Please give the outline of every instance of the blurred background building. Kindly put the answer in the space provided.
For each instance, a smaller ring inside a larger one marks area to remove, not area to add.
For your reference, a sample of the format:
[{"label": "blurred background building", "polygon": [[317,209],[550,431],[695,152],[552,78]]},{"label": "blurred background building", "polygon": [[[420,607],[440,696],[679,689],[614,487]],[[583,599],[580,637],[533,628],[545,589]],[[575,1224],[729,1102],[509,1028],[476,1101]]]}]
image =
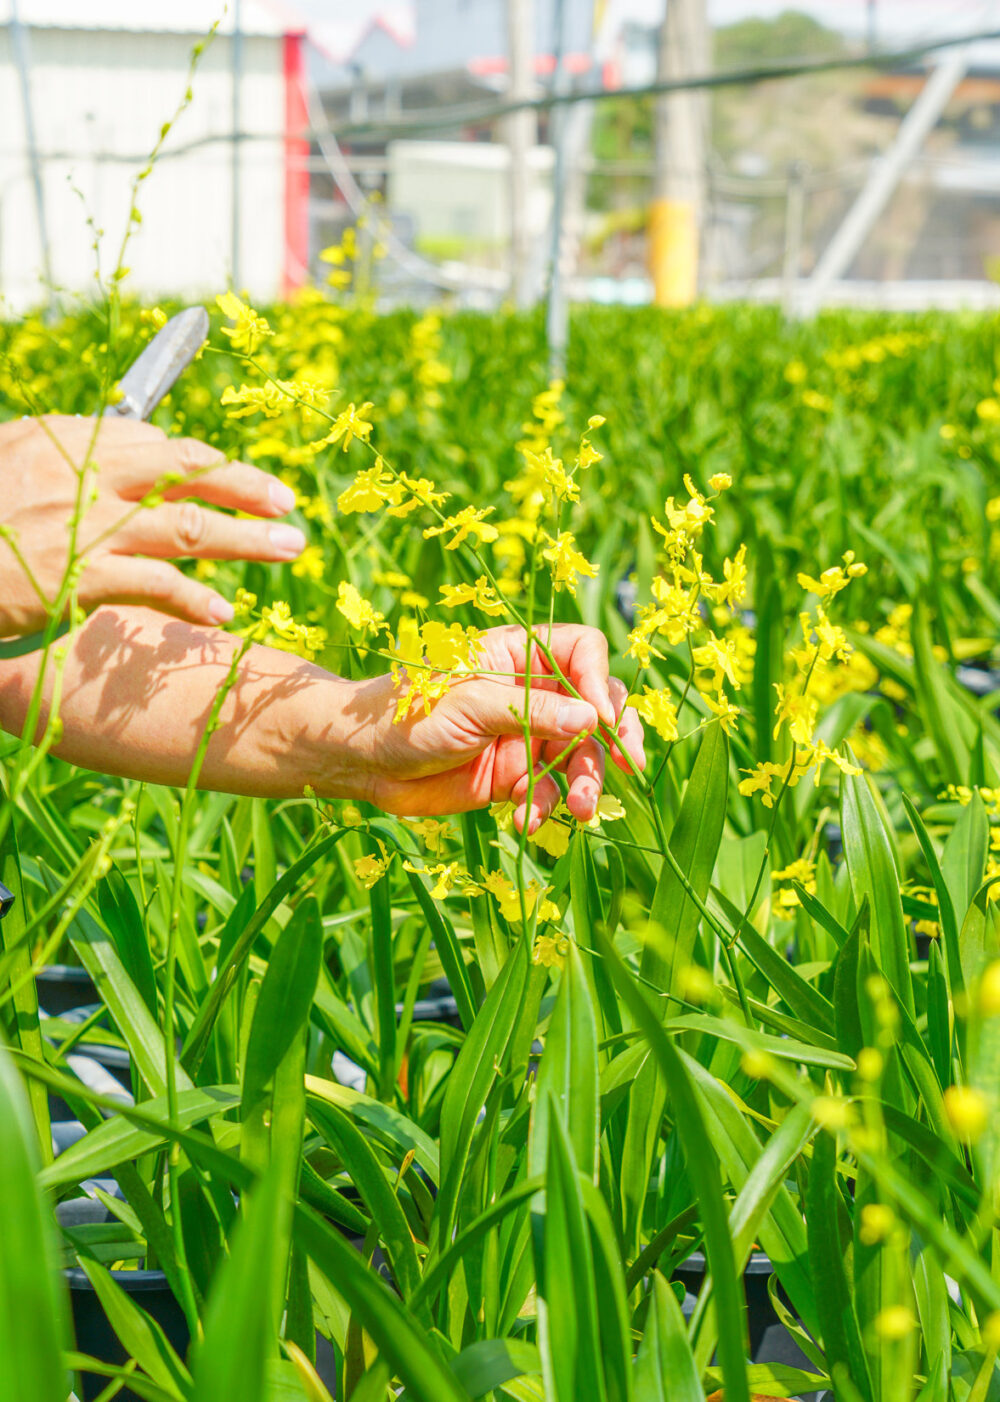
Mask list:
[{"label": "blurred background building", "polygon": [[[1000,5],[969,0],[620,0],[228,0],[119,0],[0,0],[0,93],[4,138],[0,155],[0,291],[9,309],[93,288],[95,230],[105,276],[115,262],[136,176],[185,93],[192,48],[221,20],[198,63],[192,93],[141,192],[142,220],[126,259],[136,294],[201,296],[232,284],[265,302],[326,273],[317,255],[361,216],[387,253],[374,269],[381,300],[427,302],[443,295],[473,306],[548,298],[678,302],[697,296],[770,298],[794,309],[832,300],[903,306],[1000,304],[1000,29]],[[739,84],[656,94],[651,84],[741,73]],[[975,42],[934,48],[958,35]]]}]

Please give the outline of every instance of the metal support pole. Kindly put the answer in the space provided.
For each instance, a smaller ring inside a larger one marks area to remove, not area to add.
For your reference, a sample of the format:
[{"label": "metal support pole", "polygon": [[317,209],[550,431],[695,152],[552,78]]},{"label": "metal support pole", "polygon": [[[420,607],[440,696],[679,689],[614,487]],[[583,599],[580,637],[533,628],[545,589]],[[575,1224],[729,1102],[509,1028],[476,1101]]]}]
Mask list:
[{"label": "metal support pole", "polygon": [[785,242],[782,275],[782,307],[786,316],[791,316],[794,310],[796,290],[800,274],[805,211],[805,187],[806,167],[804,162],[794,161],[789,165],[785,217]]},{"label": "metal support pole", "polygon": [[10,0],[10,28],[14,60],[18,73],[27,151],[33,189],[43,273],[48,297],[52,298],[54,286],[41,165],[34,122],[31,89],[29,39],[19,17],[17,0]]},{"label": "metal support pole", "polygon": [[[704,91],[690,90],[668,94],[657,99],[654,119],[655,153],[654,197],[650,210],[650,260],[656,305],[688,305],[697,296],[699,247],[705,192],[705,164],[708,122],[707,96]],[[709,33],[704,0],[668,0],[660,32],[657,75],[660,80],[682,79],[709,71]]]},{"label": "metal support pole", "polygon": [[927,136],[938,121],[967,68],[970,46],[966,45],[950,52],[940,60],[901,123],[893,143],[873,165],[864,187],[819,260],[799,302],[799,315],[811,315],[820,307],[832,283],[846,273],[876,221],[882,213]]},{"label": "metal support pole", "polygon": [[242,205],[240,144],[242,135],[241,99],[242,95],[243,57],[242,0],[233,0],[233,29],[231,42],[232,130],[231,192],[232,198],[231,223],[231,277],[233,286],[238,292],[242,285],[241,252],[241,217]]},{"label": "metal support pole", "polygon": [[[505,120],[510,162],[509,194],[510,204],[511,298],[517,308],[525,308],[531,303],[530,279],[531,244],[528,222],[529,186],[529,153],[535,141],[536,119],[532,110],[519,110],[511,113]],[[534,45],[533,0],[507,0],[508,53],[509,75],[508,96],[512,102],[530,99],[533,95],[533,51]]]}]

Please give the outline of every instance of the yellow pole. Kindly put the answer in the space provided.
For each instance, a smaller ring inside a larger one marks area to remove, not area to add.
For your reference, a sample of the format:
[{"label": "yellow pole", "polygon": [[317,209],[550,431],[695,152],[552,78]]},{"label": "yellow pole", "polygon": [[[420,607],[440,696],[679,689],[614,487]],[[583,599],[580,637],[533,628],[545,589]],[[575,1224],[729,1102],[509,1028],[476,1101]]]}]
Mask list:
[{"label": "yellow pole", "polygon": [[[658,97],[654,114],[655,171],[648,229],[648,255],[656,305],[673,307],[690,305],[698,295],[700,237],[705,190],[705,153],[708,136],[709,108],[704,90],[681,90]],[[710,65],[710,42],[704,0],[668,0],[659,38],[657,72],[661,80],[689,78],[707,72]]]},{"label": "yellow pole", "polygon": [[699,230],[695,202],[661,198],[651,202],[649,221],[649,259],[654,291],[654,301],[657,306],[674,307],[690,305],[697,298],[698,284]]}]

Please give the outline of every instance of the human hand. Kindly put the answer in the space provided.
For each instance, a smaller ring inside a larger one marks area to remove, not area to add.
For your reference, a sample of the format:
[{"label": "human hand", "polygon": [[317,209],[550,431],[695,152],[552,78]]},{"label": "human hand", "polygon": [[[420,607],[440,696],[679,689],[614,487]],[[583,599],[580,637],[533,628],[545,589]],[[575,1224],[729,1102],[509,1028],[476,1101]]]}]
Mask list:
[{"label": "human hand", "polygon": [[[281,516],[292,508],[295,494],[276,478],[252,466],[228,461],[222,454],[193,438],[172,439],[146,422],[110,417],[100,420],[88,478],[91,496],[78,532],[77,553],[86,557],[76,597],[87,612],[103,603],[145,603],[165,613],[200,623],[219,624],[232,618],[232,606],[214,590],[165,562],[173,557],[286,561],[299,556],[306,542],[300,530],[290,525],[247,521],[204,509],[190,499],[263,517]],[[43,419],[20,419],[0,425],[0,529],[9,531],[33,579],[29,578],[8,541],[0,537],[0,636],[22,635],[43,628],[66,571],[80,472],[94,436],[94,419],[48,415]],[[141,501],[170,473],[189,479],[164,488],[162,504],[136,509]]]},{"label": "human hand", "polygon": [[[397,695],[389,676],[357,684],[345,713],[359,722],[353,743],[359,795],[389,812],[412,816],[455,813],[509,800],[515,804],[514,825],[532,832],[553,812],[562,795],[551,774],[536,781],[529,814],[527,751],[522,729],[526,640],[523,628],[507,626],[488,630],[484,635],[481,672],[456,682],[426,715],[417,707],[399,725],[392,722]],[[595,735],[599,726],[617,730],[618,744],[610,743],[611,758],[624,771],[631,772],[624,750],[638,769],[645,767],[642,724],[633,709],[625,710],[626,686],[609,675],[607,640],[598,629],[573,625],[555,625],[550,648],[558,668],[582,699],[571,698],[556,680],[544,656],[533,646],[530,715],[532,759],[536,769],[554,761],[568,782],[567,806],[575,818],[586,822],[595,815],[604,780],[605,752]]]}]

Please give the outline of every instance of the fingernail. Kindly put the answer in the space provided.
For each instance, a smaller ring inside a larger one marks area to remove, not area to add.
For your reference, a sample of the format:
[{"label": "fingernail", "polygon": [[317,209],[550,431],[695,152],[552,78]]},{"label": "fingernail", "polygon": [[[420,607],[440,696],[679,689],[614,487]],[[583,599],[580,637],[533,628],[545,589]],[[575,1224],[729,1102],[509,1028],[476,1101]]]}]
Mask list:
[{"label": "fingernail", "polygon": [[234,606],[222,596],[216,595],[210,600],[207,612],[210,621],[217,624],[223,624],[232,621],[235,615]]},{"label": "fingernail", "polygon": [[269,486],[269,495],[271,503],[275,510],[282,514],[286,514],[294,508],[296,499],[294,489],[277,480],[273,480]]},{"label": "fingernail", "polygon": [[275,552],[280,558],[291,559],[301,554],[306,544],[306,538],[303,532],[296,527],[285,524],[279,524],[269,528],[268,533],[269,541]]},{"label": "fingernail", "polygon": [[588,703],[577,701],[569,701],[561,704],[556,715],[559,727],[566,735],[574,735],[593,729],[595,718],[594,709]]}]

